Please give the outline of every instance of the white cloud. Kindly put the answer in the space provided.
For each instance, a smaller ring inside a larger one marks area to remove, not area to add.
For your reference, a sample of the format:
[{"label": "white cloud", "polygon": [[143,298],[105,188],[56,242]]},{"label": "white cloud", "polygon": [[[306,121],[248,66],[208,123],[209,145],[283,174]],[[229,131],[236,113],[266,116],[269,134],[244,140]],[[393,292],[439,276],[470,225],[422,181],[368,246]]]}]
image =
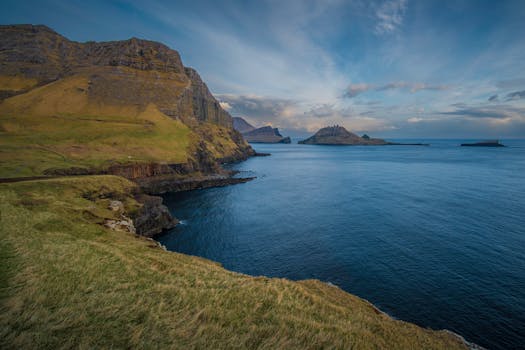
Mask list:
[{"label": "white cloud", "polygon": [[377,91],[387,90],[400,89],[408,89],[412,93],[414,93],[423,90],[433,90],[437,91],[450,89],[450,87],[446,85],[436,85],[424,83],[416,82],[410,82],[400,81],[398,82],[394,82],[383,85],[376,88]]},{"label": "white cloud", "polygon": [[373,87],[373,85],[362,83],[358,83],[360,84],[350,84],[347,89],[344,95],[344,97],[352,98],[362,93],[367,91]]},{"label": "white cloud", "polygon": [[378,21],[375,27],[375,34],[387,34],[395,31],[398,27],[402,25],[404,16],[406,10],[407,4],[407,0],[389,0],[382,3],[376,11],[376,16]]},{"label": "white cloud", "polygon": [[228,102],[221,102],[223,101],[219,102],[220,106],[225,110],[227,111],[231,110],[232,107],[231,106]]}]

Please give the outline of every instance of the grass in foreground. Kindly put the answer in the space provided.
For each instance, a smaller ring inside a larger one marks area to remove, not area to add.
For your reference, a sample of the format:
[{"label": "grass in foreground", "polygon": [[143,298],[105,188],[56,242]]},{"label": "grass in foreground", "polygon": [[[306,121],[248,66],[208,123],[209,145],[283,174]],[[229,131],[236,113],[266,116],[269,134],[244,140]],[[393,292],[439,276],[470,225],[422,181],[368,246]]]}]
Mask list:
[{"label": "grass in foreground", "polygon": [[164,251],[152,241],[121,232],[110,231],[95,223],[114,214],[107,209],[108,196],[120,198],[132,211],[137,205],[127,194],[134,185],[121,178],[110,176],[90,176],[4,184],[0,185],[0,348],[167,348],[252,348],[439,349],[465,349],[464,345],[448,333],[427,330],[408,323],[394,320],[376,310],[372,305],[335,287],[313,280],[294,282],[283,279],[252,277],[228,271],[217,264],[203,259]]}]

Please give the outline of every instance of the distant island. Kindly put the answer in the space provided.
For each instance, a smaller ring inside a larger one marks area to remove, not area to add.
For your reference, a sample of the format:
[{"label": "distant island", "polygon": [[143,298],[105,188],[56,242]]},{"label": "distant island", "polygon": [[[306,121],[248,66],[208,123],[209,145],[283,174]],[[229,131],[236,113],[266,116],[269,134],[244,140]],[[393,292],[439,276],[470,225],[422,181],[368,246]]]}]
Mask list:
[{"label": "distant island", "polygon": [[338,125],[325,127],[318,131],[312,136],[304,140],[298,142],[299,144],[322,145],[427,145],[429,144],[417,143],[398,143],[388,142],[382,139],[370,137],[366,134],[361,137],[347,130],[343,127]]},{"label": "distant island", "polygon": [[461,146],[474,147],[504,147],[506,146],[502,144],[498,141],[500,140],[486,140],[488,141],[484,141],[472,143],[462,143]]},{"label": "distant island", "polygon": [[278,128],[272,128],[271,126],[267,126],[256,128],[240,117],[233,117],[233,127],[243,135],[244,139],[250,143],[291,143],[291,139],[288,137],[283,137],[279,132]]}]

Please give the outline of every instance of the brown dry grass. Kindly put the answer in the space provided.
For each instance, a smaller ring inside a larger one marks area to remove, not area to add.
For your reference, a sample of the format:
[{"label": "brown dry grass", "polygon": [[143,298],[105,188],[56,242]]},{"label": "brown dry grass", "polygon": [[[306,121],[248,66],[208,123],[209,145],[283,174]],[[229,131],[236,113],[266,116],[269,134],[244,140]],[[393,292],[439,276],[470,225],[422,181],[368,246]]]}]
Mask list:
[{"label": "brown dry grass", "polygon": [[20,76],[0,76],[0,90],[6,90],[17,91],[29,89],[37,85],[38,81],[35,79],[27,78]]},{"label": "brown dry grass", "polygon": [[[459,340],[447,333],[427,330],[408,323],[394,320],[379,312],[370,304],[337,288],[314,280],[295,282],[289,280],[247,276],[225,270],[217,264],[203,259],[164,251],[151,241],[128,234],[110,231],[93,222],[92,218],[110,215],[103,198],[110,193],[124,200],[128,208],[133,208],[135,202],[125,194],[134,186],[124,179],[110,176],[100,176],[24,182],[0,185],[0,348],[10,349],[35,348],[196,348],[223,349],[227,348],[298,349],[466,349]],[[95,215],[85,215],[86,211]]]}]

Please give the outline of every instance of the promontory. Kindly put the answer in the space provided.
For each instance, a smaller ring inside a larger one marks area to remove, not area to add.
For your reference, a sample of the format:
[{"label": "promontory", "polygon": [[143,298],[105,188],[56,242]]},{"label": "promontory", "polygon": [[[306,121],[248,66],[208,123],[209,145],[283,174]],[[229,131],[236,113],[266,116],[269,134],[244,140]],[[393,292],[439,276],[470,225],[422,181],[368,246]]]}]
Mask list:
[{"label": "promontory", "polygon": [[283,137],[280,133],[278,129],[271,126],[265,126],[258,128],[256,128],[240,117],[233,117],[233,126],[237,131],[241,132],[246,141],[250,143],[291,143],[290,137]]},{"label": "promontory", "polygon": [[215,262],[166,250],[150,236],[177,223],[155,194],[228,184],[229,174],[219,164],[246,159],[255,153],[233,126],[231,117],[219,104],[195,70],[183,65],[178,52],[160,43],[135,38],[121,41],[80,43],[68,40],[45,25],[0,25],[0,349],[104,349],[109,348],[154,349],[311,349],[315,348],[364,349],[468,349],[467,343],[451,332],[431,330],[391,318],[366,301],[318,280],[292,281],[280,278],[254,277],[226,270]]}]

